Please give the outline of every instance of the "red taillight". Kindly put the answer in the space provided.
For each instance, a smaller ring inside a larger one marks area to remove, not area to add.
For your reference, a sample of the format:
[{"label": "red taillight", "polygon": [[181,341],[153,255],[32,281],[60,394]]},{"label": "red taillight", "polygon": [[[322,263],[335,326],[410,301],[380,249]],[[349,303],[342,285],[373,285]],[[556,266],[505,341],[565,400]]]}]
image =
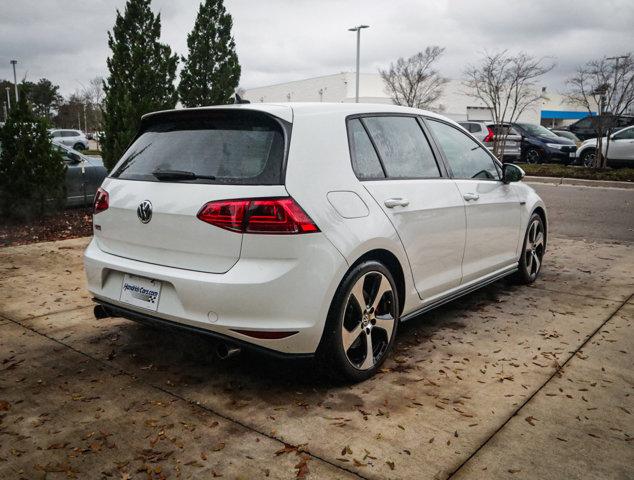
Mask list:
[{"label": "red taillight", "polygon": [[99,188],[96,193],[94,199],[94,209],[92,213],[97,214],[109,208],[109,196],[108,192],[101,188]]},{"label": "red taillight", "polygon": [[197,216],[200,220],[218,227],[241,233],[278,234],[296,234],[318,232],[318,228],[310,218],[291,197],[284,198],[273,198],[238,200],[225,200],[209,202],[202,207]]},{"label": "red taillight", "polygon": [[485,143],[492,142],[494,137],[494,133],[492,129],[493,128],[487,127],[488,131],[488,133],[484,140]]}]

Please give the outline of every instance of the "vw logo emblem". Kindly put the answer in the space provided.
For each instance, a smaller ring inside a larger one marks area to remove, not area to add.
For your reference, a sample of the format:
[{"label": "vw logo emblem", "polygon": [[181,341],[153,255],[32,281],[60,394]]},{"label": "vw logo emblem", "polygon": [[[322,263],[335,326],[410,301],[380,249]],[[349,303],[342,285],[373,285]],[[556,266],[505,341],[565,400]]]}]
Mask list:
[{"label": "vw logo emblem", "polygon": [[152,215],[152,205],[149,200],[145,200],[138,206],[137,211],[137,215],[142,223],[146,224],[151,221]]}]

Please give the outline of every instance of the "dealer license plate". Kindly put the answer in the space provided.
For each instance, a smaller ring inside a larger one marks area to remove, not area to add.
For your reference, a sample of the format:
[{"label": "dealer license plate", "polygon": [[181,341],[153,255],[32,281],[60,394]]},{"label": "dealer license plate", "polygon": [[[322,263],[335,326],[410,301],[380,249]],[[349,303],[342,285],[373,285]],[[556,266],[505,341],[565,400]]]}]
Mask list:
[{"label": "dealer license plate", "polygon": [[161,281],[125,274],[123,279],[120,300],[123,302],[150,310],[156,311],[158,307],[158,303],[161,290]]}]

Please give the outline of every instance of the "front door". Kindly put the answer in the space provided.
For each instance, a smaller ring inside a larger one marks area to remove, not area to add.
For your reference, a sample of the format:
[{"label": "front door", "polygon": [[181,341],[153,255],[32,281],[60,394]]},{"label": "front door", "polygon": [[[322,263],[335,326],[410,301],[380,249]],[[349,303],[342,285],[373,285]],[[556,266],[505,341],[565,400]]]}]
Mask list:
[{"label": "front door", "polygon": [[519,199],[512,185],[504,184],[501,180],[501,169],[492,156],[478,143],[453,125],[434,119],[425,119],[444,155],[446,161],[465,204],[467,224],[467,238],[462,266],[463,284],[479,278],[503,268],[518,263],[518,243],[520,239],[520,230],[521,214]]},{"label": "front door", "polygon": [[461,266],[465,242],[465,207],[455,182],[443,174],[418,119],[412,116],[370,116],[360,119],[354,119],[349,122],[349,131],[355,172],[365,187],[388,217],[396,230],[407,254],[416,288],[422,300],[426,300],[447,290],[459,286],[462,275]]}]

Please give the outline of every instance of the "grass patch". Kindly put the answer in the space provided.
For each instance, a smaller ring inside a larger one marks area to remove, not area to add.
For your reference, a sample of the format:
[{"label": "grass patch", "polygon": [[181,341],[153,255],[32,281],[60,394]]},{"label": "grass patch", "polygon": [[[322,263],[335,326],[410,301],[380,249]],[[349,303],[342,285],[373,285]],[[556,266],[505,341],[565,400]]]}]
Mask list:
[{"label": "grass patch", "polygon": [[584,167],[572,166],[567,166],[555,164],[521,164],[520,167],[530,176],[569,178],[595,180],[624,181],[634,182],[634,168],[609,169],[596,169]]}]

